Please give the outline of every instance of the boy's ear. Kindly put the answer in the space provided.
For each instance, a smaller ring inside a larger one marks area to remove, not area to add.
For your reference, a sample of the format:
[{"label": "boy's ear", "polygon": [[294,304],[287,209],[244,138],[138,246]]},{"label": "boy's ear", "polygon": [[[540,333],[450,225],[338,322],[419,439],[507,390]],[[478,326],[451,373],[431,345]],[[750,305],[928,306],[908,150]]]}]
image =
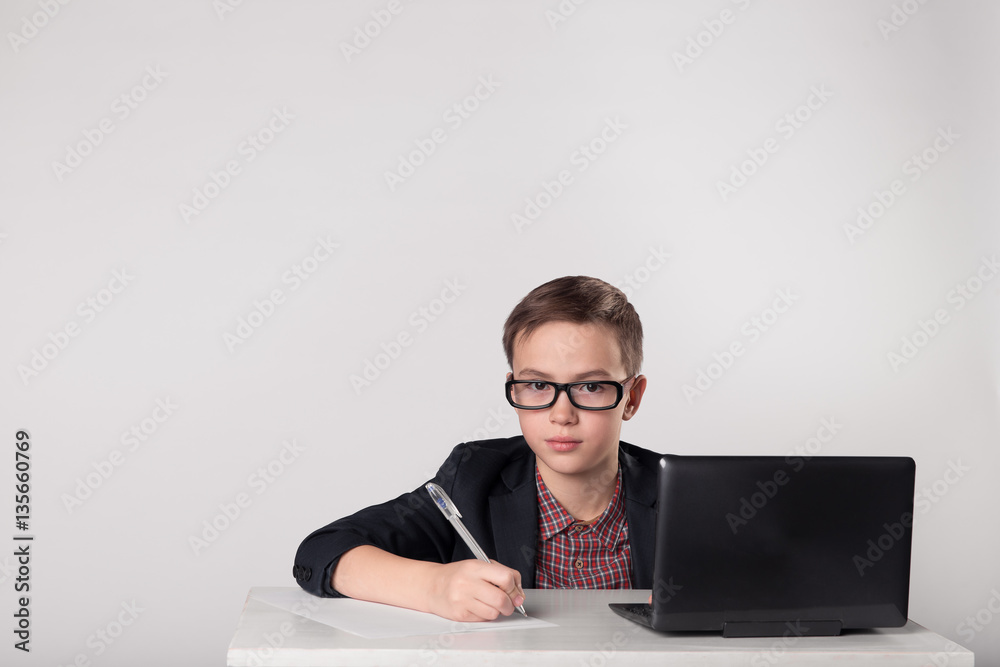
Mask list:
[{"label": "boy's ear", "polygon": [[505,381],[507,381],[512,380],[513,376],[513,374],[510,370],[509,372],[507,372]]},{"label": "boy's ear", "polygon": [[638,410],[646,385],[647,380],[644,375],[639,375],[632,384],[626,396],[627,403],[622,416],[622,419],[627,421],[633,417]]}]

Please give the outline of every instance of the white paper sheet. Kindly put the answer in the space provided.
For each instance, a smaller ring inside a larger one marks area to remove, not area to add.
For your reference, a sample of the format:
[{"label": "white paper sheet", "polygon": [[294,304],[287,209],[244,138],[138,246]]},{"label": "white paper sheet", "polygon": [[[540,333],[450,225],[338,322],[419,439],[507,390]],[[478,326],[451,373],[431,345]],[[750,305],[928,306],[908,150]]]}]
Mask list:
[{"label": "white paper sheet", "polygon": [[487,631],[518,630],[557,626],[553,623],[530,617],[526,618],[516,612],[509,616],[501,616],[494,621],[473,623],[462,623],[446,619],[432,614],[376,603],[345,598],[321,598],[313,596],[299,589],[264,588],[251,590],[251,597],[276,607],[327,625],[368,638],[385,638],[418,635]]}]

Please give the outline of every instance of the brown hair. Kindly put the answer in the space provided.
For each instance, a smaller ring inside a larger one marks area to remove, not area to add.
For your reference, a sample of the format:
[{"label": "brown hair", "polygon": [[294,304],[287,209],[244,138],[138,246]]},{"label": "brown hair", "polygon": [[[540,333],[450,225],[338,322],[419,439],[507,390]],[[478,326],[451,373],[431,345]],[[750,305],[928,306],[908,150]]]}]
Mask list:
[{"label": "brown hair", "polygon": [[508,364],[512,368],[514,344],[520,339],[528,336],[541,325],[554,321],[566,321],[579,324],[587,323],[605,325],[617,339],[623,365],[629,377],[638,374],[642,364],[642,326],[638,315],[621,290],[600,279],[586,276],[567,276],[552,280],[532,290],[513,308],[504,325],[503,344]]}]

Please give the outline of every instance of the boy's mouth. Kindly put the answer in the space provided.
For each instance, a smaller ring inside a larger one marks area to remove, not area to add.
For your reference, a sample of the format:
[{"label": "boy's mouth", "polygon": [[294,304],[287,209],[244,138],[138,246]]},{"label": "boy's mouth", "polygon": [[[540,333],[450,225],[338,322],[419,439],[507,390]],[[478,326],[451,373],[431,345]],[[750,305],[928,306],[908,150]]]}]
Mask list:
[{"label": "boy's mouth", "polygon": [[577,448],[581,443],[581,441],[567,436],[554,436],[554,437],[546,439],[546,442],[549,447],[555,451],[560,452],[568,452]]}]

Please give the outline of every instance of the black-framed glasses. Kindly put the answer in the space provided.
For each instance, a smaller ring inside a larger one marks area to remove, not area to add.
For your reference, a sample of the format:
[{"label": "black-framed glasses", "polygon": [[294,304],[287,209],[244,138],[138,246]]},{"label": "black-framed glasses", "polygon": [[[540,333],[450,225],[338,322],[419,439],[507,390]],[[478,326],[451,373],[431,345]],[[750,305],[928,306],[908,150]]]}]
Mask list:
[{"label": "black-framed glasses", "polygon": [[535,380],[508,380],[505,384],[507,401],[516,409],[535,410],[549,408],[556,402],[560,391],[566,392],[572,405],[583,410],[608,410],[617,407],[624,395],[624,387],[636,376],[632,376],[621,383],[613,381],[587,381],[568,383],[557,383]]}]

